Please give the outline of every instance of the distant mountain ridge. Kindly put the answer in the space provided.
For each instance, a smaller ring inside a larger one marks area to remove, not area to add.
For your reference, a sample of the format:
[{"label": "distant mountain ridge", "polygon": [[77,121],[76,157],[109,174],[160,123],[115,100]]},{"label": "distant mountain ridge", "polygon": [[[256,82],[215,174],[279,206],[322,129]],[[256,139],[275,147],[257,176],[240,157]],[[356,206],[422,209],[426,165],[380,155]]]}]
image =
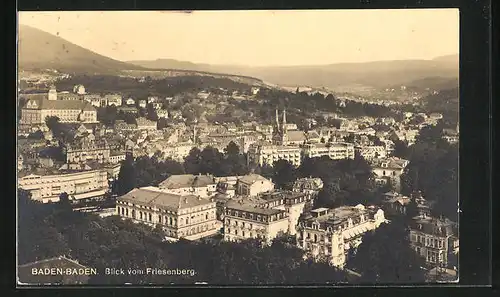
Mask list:
[{"label": "distant mountain ridge", "polygon": [[148,61],[128,61],[128,63],[149,68],[170,68],[221,73],[228,73],[256,77],[272,83],[284,86],[304,86],[332,88],[349,85],[361,85],[378,88],[396,85],[401,85],[431,77],[441,77],[445,79],[458,79],[458,55],[449,55],[429,60],[412,60],[378,61],[362,63],[342,63],[326,65],[295,66],[252,67],[229,65],[213,65],[201,63],[199,64],[186,61],[180,61],[172,59],[159,59]]}]

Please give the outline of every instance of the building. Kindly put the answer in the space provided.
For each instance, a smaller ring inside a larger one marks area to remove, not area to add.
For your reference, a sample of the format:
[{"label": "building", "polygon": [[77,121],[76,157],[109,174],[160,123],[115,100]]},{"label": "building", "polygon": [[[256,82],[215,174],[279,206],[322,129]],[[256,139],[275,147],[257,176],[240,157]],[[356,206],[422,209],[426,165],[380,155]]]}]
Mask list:
[{"label": "building", "polygon": [[366,160],[370,161],[376,158],[384,158],[387,156],[387,152],[385,146],[381,145],[377,146],[355,146],[355,151]]},{"label": "building", "polygon": [[285,209],[280,209],[256,207],[254,203],[247,203],[243,201],[234,201],[230,200],[225,206],[224,227],[224,240],[229,241],[238,241],[250,238],[258,238],[269,244],[277,236],[281,233],[286,233],[288,230],[288,215]]},{"label": "building", "polygon": [[409,197],[403,195],[396,192],[389,192],[384,194],[383,200],[382,202],[383,206],[382,207],[386,216],[397,216],[406,214],[407,208],[411,201]]},{"label": "building", "polygon": [[145,100],[139,100],[139,104],[138,102],[139,107],[144,108],[146,108],[147,105],[147,101]]},{"label": "building", "polygon": [[80,122],[87,123],[97,123],[97,111],[90,103],[80,100],[58,100],[55,88],[52,88],[49,92],[48,97],[42,96],[34,97],[27,102],[22,109],[21,114],[20,124],[31,125],[45,124],[46,117],[57,116],[62,123],[76,123]]},{"label": "building", "polygon": [[326,259],[333,265],[339,267],[344,267],[348,250],[352,248],[357,248],[361,242],[362,235],[367,232],[375,229],[385,222],[385,219],[383,210],[372,207],[365,208],[362,204],[355,207],[348,207],[346,206],[333,209],[321,208],[315,209],[301,219],[297,228],[297,243],[298,247],[306,251],[306,254],[313,259]]},{"label": "building", "polygon": [[323,182],[320,178],[301,178],[297,180],[296,180],[293,186],[292,191],[306,194],[308,200],[314,200],[317,196],[319,192],[323,187],[324,183]]},{"label": "building", "polygon": [[17,170],[20,171],[24,168],[24,156],[20,153],[18,154],[17,163]]},{"label": "building", "polygon": [[184,238],[190,240],[195,240],[204,237],[213,235],[217,233],[219,225],[216,219],[216,202],[192,195],[178,195],[170,193],[166,193],[158,188],[150,187],[144,188],[134,189],[121,197],[117,198],[116,209],[116,213],[123,218],[131,219],[136,222],[147,224],[153,226],[160,225],[164,230],[168,237],[177,239]]},{"label": "building", "polygon": [[353,144],[349,143],[342,143],[338,142],[336,143],[326,143],[308,144],[304,145],[303,150],[303,156],[306,157],[311,158],[327,156],[334,160],[345,159],[355,159],[355,149]]},{"label": "building", "polygon": [[73,88],[73,93],[81,95],[85,95],[86,94],[85,87],[83,85],[79,84],[80,85],[75,85]]},{"label": "building", "polygon": [[163,109],[160,109],[156,111],[158,118],[163,118],[167,119],[169,116],[168,111]]},{"label": "building", "polygon": [[274,190],[274,183],[258,174],[250,174],[237,179],[237,194],[245,196],[256,196],[262,193]]},{"label": "building", "polygon": [[278,110],[276,110],[275,126],[273,128],[273,135],[272,140],[273,144],[286,146],[291,145],[301,145],[307,141],[307,136],[305,132],[298,130],[288,130],[289,127],[286,121],[286,110],[283,110],[282,120],[281,124],[279,121],[279,117]]},{"label": "building", "polygon": [[128,98],[126,101],[126,105],[132,106],[130,105],[135,105],[135,100],[132,98]]},{"label": "building", "polygon": [[60,256],[55,258],[45,259],[34,262],[21,265],[18,268],[18,285],[78,285],[87,284],[91,275],[97,275],[97,269],[86,267],[73,260],[69,259],[64,256]]},{"label": "building", "polygon": [[65,144],[64,149],[67,163],[78,163],[93,160],[99,163],[106,163],[110,161],[110,149],[105,139],[96,140],[94,134],[89,134],[85,136],[77,139],[73,144]]},{"label": "building", "polygon": [[138,130],[157,130],[157,122],[146,119],[146,118],[141,117],[136,119],[137,127]]},{"label": "building", "polygon": [[102,100],[103,98],[98,94],[87,94],[83,96],[84,101],[86,101],[90,103],[95,107],[100,107],[107,106],[102,104]]},{"label": "building", "polygon": [[70,200],[75,200],[99,198],[105,195],[109,189],[107,174],[106,170],[64,170],[51,172],[50,170],[37,170],[33,173],[29,174],[21,172],[18,176],[18,188],[23,189],[30,192],[32,199],[45,203],[59,201],[59,195],[63,193],[67,193]]},{"label": "building", "polygon": [[197,175],[185,174],[183,175],[173,175],[168,178],[159,184],[159,190],[164,192],[169,193],[180,195],[194,195],[202,197],[210,197],[216,194],[216,189],[217,183],[212,175]]},{"label": "building", "polygon": [[411,247],[415,250],[417,254],[425,258],[427,264],[430,268],[437,267],[448,267],[449,263],[448,259],[451,254],[458,254],[459,241],[458,241],[456,224],[448,219],[425,216],[415,217],[410,227],[410,241]]},{"label": "building", "polygon": [[120,112],[133,114],[137,114],[138,113],[138,109],[134,106],[120,106],[117,108],[118,112]]},{"label": "building", "polygon": [[253,144],[249,146],[247,157],[248,155],[248,164],[253,164],[262,166],[265,164],[269,166],[273,166],[274,162],[281,160],[287,160],[295,166],[300,166],[302,157],[301,148],[297,146],[270,145],[266,144]]},{"label": "building", "polygon": [[372,171],[375,175],[375,179],[376,183],[381,184],[385,184],[390,181],[394,191],[399,192],[401,191],[401,176],[409,162],[408,160],[403,159],[395,157],[390,157],[388,158],[373,159],[371,163],[372,167]]},{"label": "building", "polygon": [[117,151],[111,151],[109,157],[109,163],[113,164],[117,164],[125,160],[126,159],[126,155],[125,152]]},{"label": "building", "polygon": [[108,106],[112,106],[113,105],[117,107],[118,107],[122,105],[122,96],[118,94],[108,94],[103,97],[106,99]]}]

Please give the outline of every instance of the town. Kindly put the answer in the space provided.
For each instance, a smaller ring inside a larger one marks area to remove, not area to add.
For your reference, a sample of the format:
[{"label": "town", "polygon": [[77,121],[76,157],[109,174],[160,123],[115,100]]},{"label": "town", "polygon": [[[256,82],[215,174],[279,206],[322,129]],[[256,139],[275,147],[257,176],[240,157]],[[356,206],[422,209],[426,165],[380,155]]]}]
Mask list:
[{"label": "town", "polygon": [[[156,92],[135,97],[118,89],[106,92],[78,83],[71,85],[78,77],[65,76],[40,84],[28,80],[29,91],[19,91],[18,155],[18,186],[21,194],[40,205],[66,205],[72,212],[102,220],[118,218],[157,232],[164,244],[195,244],[201,242],[229,242],[237,245],[257,241],[266,249],[279,239],[302,251],[302,259],[327,264],[354,281],[392,282],[397,280],[369,278],[384,272],[371,270],[369,256],[362,256],[375,246],[393,243],[385,237],[396,236],[398,227],[409,242],[389,247],[407,250],[410,256],[398,250],[414,268],[406,282],[419,281],[418,274],[428,282],[457,280],[458,234],[457,218],[458,198],[448,191],[456,177],[440,176],[443,189],[436,189],[436,179],[445,169],[445,162],[455,162],[460,125],[435,112],[426,112],[421,103],[384,106],[358,102],[333,94],[278,90],[221,79],[228,87],[221,87],[216,79],[213,86],[203,88],[179,87],[177,93],[169,90],[167,95]],[[118,78],[137,86],[155,85],[155,78]],[[66,257],[54,260],[88,264],[83,260]],[[315,109],[305,105],[304,98],[314,103]],[[36,258],[27,268],[44,259]]]}]

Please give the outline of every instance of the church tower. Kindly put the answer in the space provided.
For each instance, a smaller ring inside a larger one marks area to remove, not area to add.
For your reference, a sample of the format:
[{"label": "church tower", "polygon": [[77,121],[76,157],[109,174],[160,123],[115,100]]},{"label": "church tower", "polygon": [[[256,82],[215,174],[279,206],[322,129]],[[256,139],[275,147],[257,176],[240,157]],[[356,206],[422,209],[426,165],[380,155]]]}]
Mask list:
[{"label": "church tower", "polygon": [[276,109],[275,112],[275,133],[278,133],[280,130],[279,118],[278,109]]},{"label": "church tower", "polygon": [[51,87],[48,93],[48,100],[57,100],[57,93],[56,88],[55,86],[51,86]]}]

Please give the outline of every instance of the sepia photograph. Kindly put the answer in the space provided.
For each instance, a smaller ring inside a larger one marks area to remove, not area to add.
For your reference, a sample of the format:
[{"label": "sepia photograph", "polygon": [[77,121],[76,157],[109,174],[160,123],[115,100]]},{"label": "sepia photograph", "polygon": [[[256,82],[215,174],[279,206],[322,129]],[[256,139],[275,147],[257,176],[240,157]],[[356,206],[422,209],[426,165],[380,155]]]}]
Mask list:
[{"label": "sepia photograph", "polygon": [[54,286],[350,286],[459,284],[459,9],[366,9],[356,10],[113,11],[20,11],[17,16],[17,287]]}]

